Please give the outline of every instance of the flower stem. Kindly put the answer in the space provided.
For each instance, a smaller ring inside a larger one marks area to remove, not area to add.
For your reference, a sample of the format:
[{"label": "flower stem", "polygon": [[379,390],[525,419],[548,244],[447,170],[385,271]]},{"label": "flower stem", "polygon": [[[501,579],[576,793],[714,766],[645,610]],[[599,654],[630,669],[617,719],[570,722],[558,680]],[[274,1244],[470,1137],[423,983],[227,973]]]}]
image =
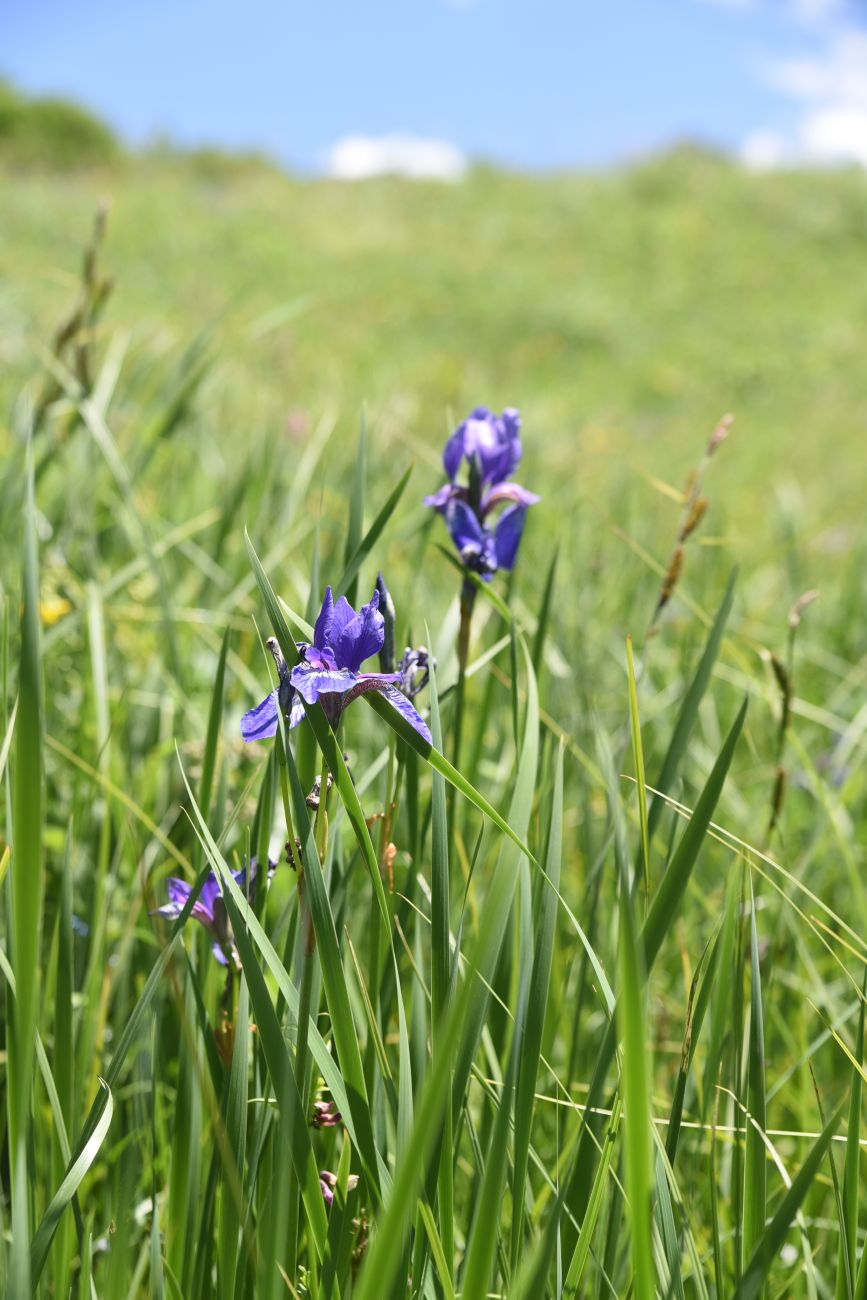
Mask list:
[{"label": "flower stem", "polygon": [[475,584],[466,576],[462,584],[460,603],[460,621],[457,645],[458,673],[455,716],[453,730],[453,751],[452,760],[455,767],[460,770],[461,745],[462,739],[466,676],[469,653],[472,617],[477,593]]},{"label": "flower stem", "polygon": [[[299,985],[299,997],[295,1044],[295,1080],[301,1104],[302,1123],[306,1123],[309,1116],[310,1078],[310,1058],[308,1036],[314,974],[316,944],[311,911],[306,889],[303,865],[299,865],[297,879],[299,919],[296,977]],[[310,868],[324,870],[327,841],[327,825],[328,769],[323,757],[320,804],[316,814],[315,835],[321,866]],[[294,1196],[288,1229],[289,1262],[294,1269],[297,1256],[300,1212],[299,1192]],[[295,838],[292,823],[287,819],[290,841],[294,852]]]}]

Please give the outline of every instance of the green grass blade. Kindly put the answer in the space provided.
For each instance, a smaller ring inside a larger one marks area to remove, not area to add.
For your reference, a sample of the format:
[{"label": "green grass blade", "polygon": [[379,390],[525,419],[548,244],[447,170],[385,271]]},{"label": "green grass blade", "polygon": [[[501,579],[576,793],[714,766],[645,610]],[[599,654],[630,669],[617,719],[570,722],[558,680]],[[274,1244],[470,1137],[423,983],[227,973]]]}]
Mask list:
[{"label": "green grass blade", "polygon": [[[241,977],[238,1001],[234,1024],[234,1041],[226,1104],[226,1132],[239,1176],[244,1170],[246,1149],[248,1092],[249,1019],[249,997],[246,981]],[[218,1273],[219,1295],[229,1300],[234,1296],[239,1257],[239,1236],[241,1225],[235,1201],[225,1184],[221,1192],[218,1239]]]},{"label": "green grass blade", "polygon": [[491,821],[535,865],[535,859],[520,836],[516,834],[509,821],[503,818],[483,795],[436,749],[426,743],[402,716],[395,711],[384,697],[375,692],[369,692],[363,698],[391,726],[393,730],[435,770],[445,777],[448,782]]},{"label": "green grass blade", "polygon": [[671,924],[673,916],[682,898],[720,796],[746,716],[748,702],[745,698],[739,710],[667,869],[653,897],[647,918],[642,931],[642,938],[648,970],[652,967]]},{"label": "green grass blade", "polygon": [[223,895],[248,987],[251,1007],[255,1015],[258,1035],[268,1067],[282,1121],[279,1139],[280,1159],[290,1158],[300,1187],[317,1258],[322,1259],[327,1228],[327,1222],[309,1135],[307,1116],[302,1110],[291,1062],[277,1017],[244,922],[244,916],[227,884],[230,873],[221,858],[211,859],[214,869],[220,877]]},{"label": "green grass blade", "polygon": [[750,1117],[746,1130],[743,1216],[742,1255],[744,1267],[764,1234],[766,1211],[766,1152],[763,1136],[767,1127],[765,1084],[765,1062],[764,1025],[755,904],[752,887],[750,883],[750,951],[751,985],[747,1106]]},{"label": "green grass blade", "polygon": [[[362,537],[364,514],[367,437],[367,427],[366,410],[362,407],[360,420],[359,437],[352,488],[349,499],[349,514],[347,524],[347,533],[344,552],[344,564],[348,566],[350,561],[357,551]],[[345,594],[350,604],[354,606],[356,602],[357,578],[358,566],[351,573],[347,568],[336,595]]]},{"label": "green grass blade", "polygon": [[728,975],[734,968],[741,894],[740,872],[731,866],[726,888],[723,920],[719,938],[719,954],[718,965],[722,976],[715,982],[711,1002],[711,1017],[703,1077],[702,1098],[702,1116],[706,1116],[714,1108],[719,1070],[726,1042],[731,1033],[731,987]]},{"label": "green grass blade", "polygon": [[589,1257],[592,1238],[602,1205],[612,1159],[620,1129],[623,1107],[619,1093],[613,1106],[601,1153],[588,1198],[587,1206],[572,1256],[566,1274],[563,1295],[570,1298],[576,1296]]},{"label": "green grass blade", "polygon": [[[60,882],[60,905],[57,922],[57,961],[54,992],[54,1016],[53,1071],[57,1087],[57,1103],[64,1125],[63,1142],[58,1134],[53,1170],[55,1182],[61,1178],[70,1155],[66,1135],[73,1120],[74,1092],[74,1035],[73,1031],[74,953],[72,922],[72,824],[68,828]],[[68,1294],[71,1259],[71,1235],[65,1219],[59,1227],[54,1248],[53,1277],[56,1294]]]},{"label": "green grass blade", "polygon": [[463,1300],[484,1300],[488,1294],[492,1268],[498,1238],[504,1177],[506,1168],[509,1124],[520,1044],[516,1035],[510,1056],[508,1069],[497,1107],[485,1158],[483,1174],[476,1202],[461,1280],[460,1294]]},{"label": "green grass blade", "polygon": [[335,926],[313,832],[291,749],[287,744],[286,755],[296,832],[302,839],[305,889],[313,923],[322,974],[322,981],[343,1077],[355,1125],[355,1142],[374,1196],[381,1196],[380,1178],[369,1102],[362,1061]]},{"label": "green grass blade", "polygon": [[[449,845],[445,781],[440,774],[433,770],[431,781],[431,1015],[432,1054],[439,1052],[439,1036],[449,999],[451,979]],[[449,1287],[454,1285],[454,1260],[453,1121],[450,1089],[444,1110],[442,1143],[437,1175],[437,1195],[443,1260],[439,1267],[445,1272]],[[429,691],[432,735],[436,748],[442,750],[442,739],[438,697],[436,668],[432,665]]]},{"label": "green grass blade", "polygon": [[199,787],[199,801],[206,818],[210,811],[222,718],[225,675],[230,630],[227,625],[221,644],[211,699]]},{"label": "green grass blade", "polygon": [[[859,1174],[861,1150],[861,1109],[863,1082],[861,1072],[853,1067],[852,1073],[848,1117],[846,1151],[842,1192],[843,1220],[843,1231],[838,1252],[836,1288],[836,1300],[847,1300],[848,1279],[855,1277],[855,1273],[860,1181]],[[862,985],[855,1056],[858,1063],[863,1065],[865,1041],[865,990]],[[848,1256],[848,1270],[844,1253]],[[863,1254],[867,1260],[867,1247]]]},{"label": "green grass blade", "polygon": [[665,1289],[665,1294],[672,1297],[672,1300],[685,1300],[681,1263],[681,1250],[676,1227],[670,1189],[664,1161],[659,1153],[655,1162],[655,1179],[657,1210],[657,1217],[661,1230],[662,1245],[668,1277],[668,1283]]},{"label": "green grass blade", "polygon": [[722,601],[709,634],[697,669],[683,702],[655,787],[659,793],[654,796],[648,814],[648,836],[652,838],[665,803],[662,797],[670,792],[684,756],[688,742],[698,715],[699,706],[709,683],[713,666],[718,656],[726,624],[731,610],[737,574],[736,568],[731,575]]},{"label": "green grass blade", "polygon": [[511,1247],[512,1273],[517,1269],[524,1236],[524,1205],[537,1073],[549,996],[560,883],[562,852],[564,754],[562,743],[557,754],[547,847],[544,862],[545,876],[539,885],[539,908],[534,928],[536,941],[524,1036],[518,1074],[515,1102]]},{"label": "green grass blade", "polygon": [[35,1287],[42,1272],[55,1231],[64,1212],[94,1161],[109,1129],[113,1115],[114,1103],[112,1094],[105,1081],[100,1080],[104,1093],[101,1099],[100,1113],[91,1133],[76,1157],[71,1163],[63,1180],[47,1208],[31,1243],[30,1252],[31,1284]]},{"label": "green grass blade", "polygon": [[[747,704],[745,699],[728,734],[667,869],[655,893],[640,936],[646,971],[649,975],[666,935],[673,923],[681,900],[686,889],[724,783],[745,719]],[[570,1211],[579,1225],[586,1209],[588,1191],[592,1183],[591,1169],[595,1156],[596,1142],[589,1122],[582,1136],[572,1173],[568,1203]],[[587,1101],[589,1107],[601,1105],[609,1067],[616,1047],[615,1028],[611,1022],[599,1049]],[[567,1223],[565,1234],[567,1250],[571,1253],[576,1241]]]},{"label": "green grass blade", "polygon": [[639,820],[641,836],[642,862],[645,899],[650,899],[650,857],[645,770],[638,705],[638,699],[631,637],[627,637],[626,644],[630,715],[633,760],[639,805]]},{"label": "green grass blade", "polygon": [[666,1156],[673,1169],[675,1161],[688,1078],[718,969],[718,956],[720,948],[720,936],[719,932],[705,949],[695,972],[691,986],[680,1062],[665,1143]]},{"label": "green grass blade", "polygon": [[647,976],[643,940],[640,936],[634,910],[634,897],[629,872],[624,819],[611,762],[608,757],[602,766],[609,771],[609,802],[614,831],[615,854],[619,883],[619,939],[618,948],[619,994],[617,1000],[617,1026],[622,1046],[621,1083],[626,1131],[625,1168],[634,1293],[638,1300],[654,1300],[656,1289],[651,1234],[651,1221],[653,1189],[651,1124],[649,1103],[652,1069],[649,1059],[644,998],[644,989]]},{"label": "green grass blade", "polygon": [[844,1108],[842,1103],[832,1115],[785,1194],[757,1244],[742,1276],[732,1300],[757,1300],[761,1293],[766,1277],[784,1242],[787,1233],[805,1197],[814,1184]]},{"label": "green grass blade", "polygon": [[538,679],[542,673],[545,642],[549,624],[559,553],[559,548],[555,548],[549,564],[540,604],[535,633],[533,638],[531,656]]},{"label": "green grass blade", "polygon": [[17,991],[8,1040],[7,1075],[9,1163],[13,1189],[12,1210],[11,1293],[24,1297],[30,1293],[29,1260],[26,1244],[30,1237],[27,1189],[31,1097],[40,1002],[40,947],[44,882],[42,853],[44,768],[42,670],[40,641],[39,580],[32,452],[28,444],[21,601],[21,635],[13,792],[13,848],[9,880],[11,891],[11,953]]},{"label": "green grass blade", "polygon": [[[426,1202],[422,1201],[419,1205],[419,1211],[429,1240],[432,1256],[437,1269],[445,1300],[456,1300],[456,1295],[452,1281],[450,1268],[434,1215]],[[443,1220],[441,1215],[440,1224],[445,1227]]]},{"label": "green grass blade", "polygon": [[[410,465],[392,491],[370,527],[347,562],[345,569],[335,589],[335,593],[347,592],[354,589],[359,569],[378,541],[397,506],[412,473],[412,465]],[[354,605],[354,599],[347,596]]]}]

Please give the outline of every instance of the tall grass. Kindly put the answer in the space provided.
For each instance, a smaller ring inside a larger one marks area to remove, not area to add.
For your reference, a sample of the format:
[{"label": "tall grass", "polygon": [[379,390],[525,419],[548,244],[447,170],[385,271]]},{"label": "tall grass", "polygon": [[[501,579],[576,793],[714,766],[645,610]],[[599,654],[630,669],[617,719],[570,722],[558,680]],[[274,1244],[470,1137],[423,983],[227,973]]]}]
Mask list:
[{"label": "tall grass", "polygon": [[[786,646],[786,604],[762,620],[750,614],[767,580],[764,564],[733,575],[722,545],[704,547],[676,521],[691,485],[665,522],[650,484],[646,517],[627,518],[614,486],[606,532],[579,488],[564,520],[555,469],[534,456],[540,494],[514,580],[475,584],[468,654],[457,653],[463,584],[419,500],[438,480],[363,419],[360,439],[324,424],[299,447],[268,432],[215,458],[194,429],[219,409],[221,385],[245,382],[196,346],[173,353],[161,392],[145,381],[121,334],[99,325],[95,244],[83,278],[80,319],[41,350],[42,371],[18,398],[0,485],[4,513],[2,683],[4,1057],[0,1285],[8,1296],[322,1297],[650,1297],[867,1296],[861,1120],[864,1067],[863,650],[850,637],[863,594],[859,553]],[[378,694],[353,702],[336,733],[318,704],[296,730],[244,748],[237,722],[273,682],[264,640],[273,634],[290,664],[317,613],[324,586],[365,601],[381,568],[397,606],[397,648],[426,639],[437,661],[422,706],[434,737],[429,747]],[[235,945],[228,965],[219,964],[194,909],[213,872]],[[193,887],[177,920],[157,916],[171,875]],[[785,692],[766,650],[787,658]],[[685,551],[672,581],[671,535]],[[257,857],[255,886],[238,870]],[[340,1122],[318,1126],[329,1101]]]}]

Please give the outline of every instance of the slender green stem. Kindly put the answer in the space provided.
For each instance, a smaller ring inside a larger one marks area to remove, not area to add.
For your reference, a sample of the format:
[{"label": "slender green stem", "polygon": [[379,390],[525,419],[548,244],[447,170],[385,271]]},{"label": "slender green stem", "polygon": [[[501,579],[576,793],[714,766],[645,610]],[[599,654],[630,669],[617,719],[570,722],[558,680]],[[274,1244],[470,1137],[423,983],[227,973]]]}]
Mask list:
[{"label": "slender green stem", "polygon": [[460,771],[461,750],[466,683],[466,670],[468,665],[472,618],[476,596],[476,586],[466,577],[462,584],[460,603],[460,621],[457,644],[458,672],[455,713],[453,731],[453,746],[452,761],[455,767]]},{"label": "slender green stem", "polygon": [[[310,1066],[308,1036],[314,972],[316,943],[311,911],[306,893],[303,869],[299,867],[298,884],[299,923],[298,928],[298,966],[299,998],[295,1046],[295,1075],[303,1116],[307,1117],[309,1110],[309,1082]],[[316,816],[316,843],[324,871],[327,844],[327,826],[328,768],[323,757],[319,806]],[[298,1218],[300,1211],[300,1193],[292,1198],[288,1238],[288,1275],[295,1276],[298,1242]],[[297,858],[294,829],[288,810],[289,804],[287,783],[284,798],[287,810],[287,826],[293,858]],[[282,755],[281,776],[286,783],[286,753]]]}]

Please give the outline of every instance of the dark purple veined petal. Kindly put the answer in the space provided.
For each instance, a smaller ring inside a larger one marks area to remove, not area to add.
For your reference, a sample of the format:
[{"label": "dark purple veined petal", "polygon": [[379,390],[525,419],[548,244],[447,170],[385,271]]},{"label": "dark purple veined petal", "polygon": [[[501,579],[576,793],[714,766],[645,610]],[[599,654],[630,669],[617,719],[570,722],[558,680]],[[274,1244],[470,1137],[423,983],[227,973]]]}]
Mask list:
[{"label": "dark purple veined petal", "polygon": [[523,531],[527,510],[525,506],[513,505],[504,511],[497,523],[494,535],[494,541],[497,565],[500,569],[509,570],[513,568]]},{"label": "dark purple veined petal", "polygon": [[314,631],[313,645],[320,650],[331,644],[331,634],[334,616],[334,606],[332,590],[329,584],[326,588],[323,603],[315,624]]},{"label": "dark purple veined petal", "polygon": [[397,712],[408,722],[427,744],[432,745],[432,738],[429,728],[412,703],[403,693],[394,686],[385,684],[380,688],[380,692]]},{"label": "dark purple veined petal", "polygon": [[540,498],[537,494],[533,493],[516,483],[508,482],[496,483],[484,493],[482,499],[482,513],[485,514],[498,504],[507,502],[526,507],[538,503]]},{"label": "dark purple veined petal", "polygon": [[341,694],[351,690],[357,679],[357,675],[344,669],[335,670],[319,669],[304,662],[294,666],[291,672],[291,683],[309,705],[316,703],[322,694]]},{"label": "dark purple veined petal", "polygon": [[347,703],[372,689],[377,689],[381,686],[399,682],[402,676],[398,671],[393,673],[368,673],[355,675],[355,684],[351,698]]},{"label": "dark purple veined petal", "polygon": [[241,732],[243,740],[248,743],[254,741],[274,736],[278,728],[278,693],[275,689],[256,707],[245,714],[241,720]]},{"label": "dark purple veined petal", "polygon": [[302,661],[309,667],[321,670],[335,671],[338,667],[333,650],[329,647],[320,648],[313,646],[307,646],[301,655]]},{"label": "dark purple veined petal", "polygon": [[337,664],[341,667],[357,673],[365,660],[381,650],[384,640],[384,617],[379,611],[379,591],[374,591],[372,598],[346,625],[339,637],[334,641],[334,651]]},{"label": "dark purple veined petal", "polygon": [[288,725],[290,729],[294,728],[304,719],[306,715],[303,701],[297,692],[291,706]]},{"label": "dark purple veined petal", "polygon": [[341,596],[335,604],[329,639],[329,645],[331,649],[335,649],[338,641],[349,623],[356,617],[356,613],[345,596]]}]

